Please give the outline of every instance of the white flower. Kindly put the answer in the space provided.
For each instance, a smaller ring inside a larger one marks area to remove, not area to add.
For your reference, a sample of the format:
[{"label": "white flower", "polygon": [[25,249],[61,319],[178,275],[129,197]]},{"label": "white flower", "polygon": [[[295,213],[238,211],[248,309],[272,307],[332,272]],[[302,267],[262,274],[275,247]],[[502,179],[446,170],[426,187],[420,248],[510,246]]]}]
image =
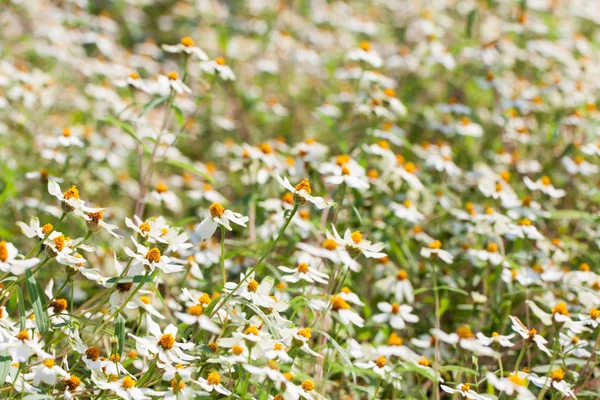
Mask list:
[{"label": "white flower", "polygon": [[335,204],[330,202],[325,201],[322,197],[315,197],[311,195],[311,188],[308,179],[304,179],[298,184],[294,187],[290,184],[289,180],[285,177],[282,179],[280,175],[276,173],[275,176],[278,181],[281,185],[292,193],[293,197],[294,203],[298,205],[304,205],[307,201],[315,205],[317,208],[322,209],[333,206]]},{"label": "white flower", "polygon": [[209,373],[206,379],[202,378],[203,377],[198,378],[198,382],[201,387],[208,392],[211,393],[215,391],[225,396],[231,395],[231,392],[227,389],[221,384],[221,379],[220,374],[216,371],[212,371],[214,372]]},{"label": "white flower", "polygon": [[204,306],[195,299],[193,298],[191,294],[187,288],[184,288],[184,294],[191,300],[193,305],[187,307],[186,312],[184,313],[176,311],[175,314],[181,321],[188,325],[198,324],[200,328],[216,334],[220,334],[220,329],[210,318],[210,317],[204,314]]},{"label": "white flower", "polygon": [[426,247],[421,248],[420,255],[426,258],[434,258],[438,257],[442,260],[448,264],[450,264],[453,262],[453,258],[452,254],[445,250],[441,249],[441,243],[439,240],[435,240]]},{"label": "white flower", "polygon": [[351,232],[349,228],[345,232],[343,238],[339,235],[334,225],[331,224],[333,234],[326,232],[326,235],[329,240],[334,240],[339,245],[343,246],[351,253],[356,255],[361,254],[368,258],[374,258],[379,259],[387,256],[380,251],[386,246],[382,243],[378,243],[372,244],[372,242],[363,238],[362,232],[358,231]]},{"label": "white flower", "polygon": [[514,372],[510,374],[508,378],[499,378],[494,374],[489,371],[487,375],[488,382],[498,390],[505,393],[506,395],[511,396],[516,395],[516,400],[533,400],[536,398],[534,394],[526,388],[526,381],[522,375],[526,375],[521,372]]},{"label": "white flower", "polygon": [[[271,298],[269,293],[275,283],[272,277],[267,277],[259,284],[254,278],[254,272],[245,281],[243,285],[239,287],[235,294],[244,298],[260,307],[272,307],[276,302]],[[224,285],[227,292],[231,292],[238,285],[233,282],[228,282]],[[242,273],[239,281],[243,281],[246,275]]]},{"label": "white flower", "polygon": [[369,42],[362,42],[357,50],[355,49],[349,52],[346,57],[348,60],[355,61],[359,61],[367,63],[373,67],[378,68],[382,66],[383,62],[382,58],[380,56],[376,51],[372,49]]},{"label": "white flower", "polygon": [[183,267],[179,265],[171,263],[171,259],[169,257],[162,255],[160,251],[157,247],[149,248],[140,244],[132,237],[131,238],[136,249],[135,252],[125,246],[122,246],[125,252],[128,256],[134,258],[139,263],[153,271],[158,267],[165,274],[183,271]]},{"label": "white flower", "polygon": [[547,387],[552,387],[562,393],[564,396],[576,398],[575,394],[570,387],[569,384],[564,381],[564,371],[560,368],[551,371],[550,376],[546,376],[540,377],[533,373],[528,376],[529,381],[535,385],[542,388]]},{"label": "white flower", "polygon": [[377,323],[384,323],[389,321],[390,326],[395,329],[400,330],[406,326],[405,322],[415,323],[419,320],[418,316],[411,314],[413,307],[406,305],[400,305],[396,303],[391,304],[386,302],[380,302],[376,305],[383,314],[377,314],[372,317],[373,321]]},{"label": "white flower", "polygon": [[524,339],[534,342],[541,351],[545,352],[548,356],[552,356],[550,352],[545,346],[548,342],[541,336],[537,334],[537,329],[528,329],[518,318],[514,316],[510,316],[512,323],[512,329],[520,335]]},{"label": "white flower", "polygon": [[297,267],[293,269],[283,266],[279,266],[278,269],[288,274],[283,277],[286,282],[295,283],[303,280],[310,283],[317,282],[324,284],[328,283],[329,276],[326,274],[319,271],[315,268],[310,265],[311,261],[305,260],[308,262],[300,262]]},{"label": "white flower", "polygon": [[162,47],[164,51],[171,53],[183,53],[196,56],[199,60],[205,61],[209,59],[209,58],[203,50],[196,46],[192,38],[188,36],[187,37],[183,37],[179,43],[175,45],[171,45],[163,44]]},{"label": "white flower", "polygon": [[598,173],[599,167],[587,161],[579,156],[572,159],[568,157],[563,157],[561,161],[563,165],[569,174],[574,175],[580,174],[584,176],[592,175]]},{"label": "white flower", "polygon": [[354,364],[356,367],[366,369],[371,369],[378,375],[382,378],[386,380],[389,375],[395,374],[392,368],[388,365],[386,365],[387,361],[384,356],[380,356],[374,361],[371,360],[366,363],[359,362]]},{"label": "white flower", "polygon": [[227,81],[231,81],[235,80],[235,74],[229,66],[225,64],[225,60],[221,57],[219,57],[214,60],[208,60],[200,63],[200,67],[201,71],[211,75],[216,75],[223,80]]},{"label": "white flower", "polygon": [[476,336],[479,341],[486,346],[490,346],[493,343],[499,343],[503,347],[511,347],[515,345],[510,341],[516,334],[504,335],[500,335],[496,332],[493,332],[491,337],[488,337],[479,331]]},{"label": "white flower", "polygon": [[178,73],[174,71],[168,73],[168,75],[158,75],[157,81],[150,84],[150,89],[152,93],[157,94],[161,96],[169,96],[172,91],[179,94],[186,93],[191,93],[191,89],[180,79]]},{"label": "white flower", "polygon": [[136,348],[139,353],[147,357],[154,355],[158,355],[159,359],[159,367],[162,363],[171,365],[181,363],[185,363],[197,358],[190,355],[184,350],[190,350],[195,346],[194,343],[180,343],[176,342],[177,328],[171,324],[167,326],[163,333],[157,323],[153,321],[151,317],[148,314],[146,320],[149,336],[142,338],[129,333],[129,335],[136,340]]},{"label": "white flower", "polygon": [[535,191],[540,191],[545,194],[553,198],[560,198],[566,196],[566,191],[559,189],[555,188],[552,184],[550,179],[548,176],[544,176],[534,182],[534,181],[527,177],[524,178],[524,183],[530,190]]},{"label": "white flower", "polygon": [[0,241],[0,271],[5,272],[9,272],[12,274],[17,276],[23,274],[27,269],[31,269],[41,261],[37,258],[23,259],[18,259],[18,250],[12,243],[4,241]]},{"label": "white flower", "polygon": [[57,381],[59,375],[64,378],[68,378],[71,376],[63,369],[55,364],[55,360],[52,358],[46,358],[42,363],[35,367],[33,374],[33,386],[39,386],[41,382],[42,382],[48,385],[54,385]]},{"label": "white flower", "polygon": [[410,201],[406,200],[401,204],[395,203],[394,202],[390,203],[389,208],[393,211],[395,216],[403,220],[405,220],[413,224],[416,224],[424,220],[424,215],[418,211],[414,205]]},{"label": "white flower", "polygon": [[482,343],[475,338],[470,328],[466,326],[464,326],[457,329],[457,332],[448,334],[438,329],[431,329],[431,335],[445,343],[456,345],[466,350],[470,351],[479,356],[487,356],[496,358],[500,357],[500,354]]},{"label": "white flower", "polygon": [[441,386],[442,390],[448,393],[453,394],[458,393],[464,398],[476,400],[493,400],[489,397],[485,396],[479,394],[470,388],[470,384],[458,384],[455,390],[447,386],[442,384]]},{"label": "white flower", "polygon": [[64,212],[73,212],[77,215],[87,220],[91,219],[86,214],[90,212],[97,212],[98,209],[85,206],[85,202],[79,198],[79,193],[76,187],[74,185],[68,190],[63,193],[59,185],[55,181],[49,180],[48,183],[48,192],[53,196],[60,200],[62,208]]},{"label": "white flower", "polygon": [[567,328],[576,333],[579,333],[588,328],[585,328],[583,323],[574,321],[569,317],[569,312],[566,303],[561,301],[555,304],[552,308],[552,315],[545,312],[534,302],[528,299],[526,303],[536,316],[541,320],[544,325],[563,324]]},{"label": "white flower", "polygon": [[413,290],[413,286],[408,278],[408,274],[405,270],[401,270],[395,275],[393,275],[376,282],[375,285],[379,288],[385,293],[393,292],[397,301],[401,302],[404,301],[405,298],[407,303],[413,303],[414,299]]},{"label": "white flower", "polygon": [[224,208],[220,203],[212,203],[209,209],[211,216],[202,221],[195,229],[195,231],[201,240],[205,240],[211,237],[215,232],[219,225],[232,232],[231,222],[241,226],[246,227],[246,222],[248,222],[249,218],[238,213],[233,212]]}]

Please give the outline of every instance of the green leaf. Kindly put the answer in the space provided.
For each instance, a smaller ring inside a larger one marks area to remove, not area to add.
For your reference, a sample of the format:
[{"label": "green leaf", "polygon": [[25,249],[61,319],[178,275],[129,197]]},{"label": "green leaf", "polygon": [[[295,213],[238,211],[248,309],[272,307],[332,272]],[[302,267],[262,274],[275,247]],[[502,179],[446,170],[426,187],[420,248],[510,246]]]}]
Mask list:
[{"label": "green leaf", "polygon": [[130,136],[138,143],[142,146],[145,152],[149,154],[150,150],[147,147],[138,136],[134,127],[130,124],[126,122],[120,121],[114,118],[110,117],[106,117],[102,119],[102,120],[121,129]]},{"label": "green leaf", "polygon": [[45,309],[44,308],[44,294],[42,289],[30,270],[26,270],[26,286],[32,304],[36,325],[40,334],[44,335],[49,329],[49,319]]},{"label": "green leaf", "polygon": [[174,113],[176,118],[179,125],[182,126],[184,125],[185,121],[182,110],[175,104],[172,104],[171,107]]},{"label": "green leaf", "polygon": [[17,292],[19,309],[20,319],[20,329],[22,332],[25,328],[26,318],[25,303],[22,291],[20,287],[21,286],[17,286]]},{"label": "green leaf", "polygon": [[440,366],[438,371],[457,371],[459,372],[471,374],[475,376],[479,376],[479,372],[475,370],[469,368],[458,366]]},{"label": "green leaf", "polygon": [[154,99],[150,101],[144,105],[140,114],[140,116],[142,116],[146,113],[152,109],[165,102],[170,97],[168,96],[162,96],[164,97],[159,97]]},{"label": "green leaf", "polygon": [[471,38],[472,34],[472,30],[476,15],[478,9],[474,9],[469,12],[467,19],[466,32],[466,36],[467,38]]},{"label": "green leaf", "polygon": [[[343,361],[347,364],[349,368],[350,368],[354,367],[352,362],[345,351],[330,335],[323,331],[319,329],[316,329],[312,328],[312,330],[326,337],[331,344],[332,344],[340,355]],[[351,372],[353,379],[353,380],[356,385],[356,374],[353,372]]]},{"label": "green leaf", "polygon": [[119,285],[121,283],[140,283],[143,281],[151,281],[150,277],[149,276],[146,280],[144,275],[137,275],[133,276],[113,277],[111,277],[105,282],[110,283],[114,283],[118,281]]},{"label": "green leaf", "polygon": [[119,355],[121,355],[123,351],[124,347],[125,335],[125,320],[120,313],[119,313],[115,319],[115,336],[117,339],[118,348],[117,350]]},{"label": "green leaf", "polygon": [[6,378],[8,375],[10,369],[11,361],[11,356],[4,350],[3,349],[0,353],[0,382],[6,382]]}]

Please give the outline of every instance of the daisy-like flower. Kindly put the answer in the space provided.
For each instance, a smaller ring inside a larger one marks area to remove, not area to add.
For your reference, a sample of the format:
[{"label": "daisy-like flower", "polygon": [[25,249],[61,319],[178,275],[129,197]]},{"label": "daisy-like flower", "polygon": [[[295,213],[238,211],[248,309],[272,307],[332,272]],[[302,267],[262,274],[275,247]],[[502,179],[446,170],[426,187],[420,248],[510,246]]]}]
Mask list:
[{"label": "daisy-like flower", "polygon": [[480,137],[483,135],[483,131],[482,126],[478,124],[473,122],[470,118],[466,116],[462,116],[458,122],[454,126],[454,133],[463,136]]},{"label": "daisy-like flower", "polygon": [[600,309],[593,307],[588,314],[580,314],[579,317],[582,322],[586,325],[590,325],[594,328],[597,328],[600,324]]},{"label": "daisy-like flower", "polygon": [[54,231],[44,242],[45,254],[54,259],[61,264],[66,265],[79,266],[87,261],[75,252],[74,248],[79,247],[88,251],[93,250],[93,248],[81,244],[82,238],[75,240],[66,237],[60,232]]},{"label": "daisy-like flower", "polygon": [[28,225],[21,221],[17,221],[16,225],[19,226],[22,232],[26,237],[31,238],[37,237],[40,239],[42,239],[53,230],[53,225],[49,223],[42,226],[40,224],[40,220],[36,217],[32,217]]},{"label": "daisy-like flower", "polygon": [[131,238],[136,249],[135,252],[127,247],[126,246],[122,246],[126,254],[134,259],[139,264],[140,264],[152,272],[157,268],[166,274],[170,273],[181,272],[184,268],[180,265],[171,263],[171,259],[168,257],[161,254],[160,250],[156,247],[149,248],[140,244],[132,237]]},{"label": "daisy-like flower", "polygon": [[382,243],[372,243],[371,241],[364,239],[362,233],[358,230],[353,232],[349,229],[345,230],[343,239],[338,233],[334,225],[331,224],[333,234],[326,232],[327,239],[335,241],[339,245],[344,246],[349,253],[354,256],[362,254],[368,258],[374,258],[379,259],[387,256],[380,251],[386,246]]},{"label": "daisy-like flower", "polygon": [[567,331],[567,334],[560,332],[559,335],[559,342],[563,348],[563,355],[571,354],[576,357],[586,359],[592,356],[591,354],[585,347],[589,345],[589,341],[581,339],[576,335],[569,331]]},{"label": "daisy-like flower", "polygon": [[136,348],[139,353],[147,357],[158,356],[160,361],[159,364],[167,364],[171,365],[181,363],[185,363],[197,358],[190,355],[185,351],[191,349],[195,346],[194,343],[180,343],[176,341],[177,329],[174,325],[170,324],[162,331],[157,323],[153,321],[151,317],[148,314],[146,320],[149,336],[142,338],[129,333],[129,335],[136,340]]},{"label": "daisy-like flower", "polygon": [[486,250],[481,250],[469,249],[468,253],[473,256],[477,259],[482,261],[486,261],[493,265],[498,265],[504,261],[504,258],[501,253],[499,253],[498,245],[495,243],[488,243]]},{"label": "daisy-like flower", "polygon": [[99,380],[92,375],[92,379],[99,389],[106,390],[116,393],[115,394],[119,397],[126,400],[144,400],[150,398],[146,395],[159,395],[159,393],[147,388],[141,388],[135,387],[136,383],[135,379],[128,375],[118,380],[108,382]]},{"label": "daisy-like flower", "polygon": [[467,326],[461,326],[455,332],[448,334],[438,329],[432,329],[430,332],[435,338],[449,344],[457,345],[461,348],[470,351],[479,356],[487,356],[496,358],[500,357],[500,354],[477,340],[471,329]]},{"label": "daisy-like flower", "polygon": [[537,347],[549,356],[551,356],[550,352],[545,345],[549,342],[541,336],[537,334],[537,330],[533,328],[529,330],[520,320],[520,319],[514,316],[510,316],[512,323],[512,329],[524,339],[528,341],[537,345]]},{"label": "daisy-like flower", "polygon": [[230,391],[223,386],[221,382],[221,377],[217,370],[209,373],[206,379],[202,378],[203,377],[198,378],[198,384],[205,390],[210,393],[214,391],[222,395],[227,396],[231,395],[231,391]]},{"label": "daisy-like flower", "polygon": [[551,387],[561,392],[564,396],[569,397],[576,398],[575,394],[568,383],[564,381],[564,377],[565,373],[561,368],[557,368],[550,372],[550,376],[546,376],[540,377],[534,374],[530,374],[528,377],[529,381],[535,385],[542,388],[547,387]]},{"label": "daisy-like flower", "polygon": [[524,179],[525,184],[530,190],[535,191],[540,191],[545,194],[553,198],[561,198],[566,195],[566,191],[559,189],[555,188],[552,183],[550,177],[544,176],[533,182],[530,178],[526,177]]},{"label": "daisy-like flower", "polygon": [[275,176],[278,182],[285,188],[291,192],[293,196],[293,200],[296,205],[303,205],[307,202],[314,204],[317,208],[322,209],[333,206],[335,204],[330,202],[326,201],[321,197],[315,197],[311,195],[312,191],[308,179],[304,179],[298,184],[294,188],[286,177],[282,178],[279,174],[276,173]]},{"label": "daisy-like flower", "polygon": [[[260,283],[254,279],[254,273],[252,273],[241,287],[237,291],[235,294],[248,300],[252,303],[262,307],[270,307],[274,306],[275,302],[269,293],[275,283],[272,277],[267,277]],[[237,284],[233,282],[227,282],[225,285],[225,290],[230,291],[234,290]],[[239,281],[244,281],[246,276],[242,273]]]},{"label": "daisy-like flower", "polygon": [[218,57],[213,60],[208,60],[200,63],[200,69],[205,73],[212,75],[217,75],[221,79],[225,81],[231,81],[235,80],[235,75],[231,68],[225,63],[225,59],[222,57]]},{"label": "daisy-like flower", "polygon": [[551,314],[545,312],[534,302],[527,299],[526,303],[535,315],[541,320],[544,325],[563,324],[567,328],[576,333],[580,333],[585,329],[582,322],[574,321],[569,317],[569,311],[566,303],[562,301],[558,302],[552,307]]},{"label": "daisy-like flower", "polygon": [[203,50],[196,46],[194,40],[190,36],[186,36],[181,39],[180,43],[175,45],[171,45],[163,44],[162,46],[163,50],[169,53],[184,53],[188,55],[193,55],[197,58],[203,61],[207,61],[209,58]]},{"label": "daisy-like flower", "polygon": [[526,238],[534,240],[542,240],[545,238],[543,236],[528,218],[523,218],[516,224],[508,224],[506,231],[502,234],[510,239],[519,238]]},{"label": "daisy-like flower", "polygon": [[284,266],[280,266],[277,268],[287,274],[283,278],[286,282],[295,283],[303,280],[310,283],[317,282],[324,284],[327,284],[329,277],[328,275],[319,271],[313,267],[307,262],[300,262],[297,267],[293,269]]},{"label": "daisy-like flower", "polygon": [[415,323],[419,321],[419,317],[411,313],[413,307],[404,304],[400,305],[397,303],[378,302],[377,306],[382,313],[383,314],[377,314],[372,317],[373,321],[377,323],[385,323],[389,321],[390,326],[395,329],[400,330],[406,326],[406,322],[411,323]]},{"label": "daisy-like flower", "polygon": [[161,96],[168,96],[172,91],[178,94],[187,93],[191,93],[191,89],[179,78],[179,74],[175,71],[171,71],[166,75],[158,75],[156,82],[150,85],[152,92]]},{"label": "daisy-like flower", "polygon": [[526,387],[527,381],[523,375],[526,375],[521,372],[513,372],[506,378],[499,378],[493,373],[489,372],[487,375],[488,382],[498,390],[509,396],[516,396],[516,400],[533,400],[537,397]]},{"label": "daisy-like flower", "polygon": [[589,176],[598,173],[599,167],[587,161],[581,156],[578,156],[573,158],[567,157],[563,157],[561,161],[563,165],[569,174],[574,175],[578,175]]},{"label": "daisy-like flower", "polygon": [[68,213],[72,212],[86,220],[90,219],[87,214],[91,212],[98,212],[98,209],[92,208],[85,206],[85,202],[79,198],[79,192],[75,186],[72,187],[63,193],[59,185],[55,181],[49,180],[48,183],[48,192],[55,197],[61,202],[61,207],[63,211]]},{"label": "daisy-like flower", "polygon": [[364,319],[354,311],[350,309],[350,306],[347,301],[343,299],[340,295],[334,295],[331,301],[331,309],[337,313],[341,321],[345,324],[352,324],[356,325],[360,327],[364,326]]},{"label": "daisy-like flower", "polygon": [[385,293],[393,292],[396,299],[400,302],[406,300],[409,304],[414,302],[413,286],[408,278],[408,273],[404,270],[399,270],[396,275],[393,275],[376,282],[376,287],[380,288]]},{"label": "daisy-like flower", "polygon": [[462,383],[457,385],[455,389],[454,389],[442,384],[440,386],[445,393],[455,394],[459,394],[463,398],[475,400],[493,400],[489,397],[485,396],[479,394],[473,390],[471,388],[470,384]]},{"label": "daisy-like flower", "polygon": [[196,227],[195,231],[202,240],[205,240],[211,237],[219,226],[223,226],[227,230],[232,231],[231,222],[241,226],[246,227],[246,222],[248,222],[249,218],[239,213],[236,213],[226,209],[219,203],[214,203],[210,205],[209,209],[211,216],[207,218]]},{"label": "daisy-like flower", "polygon": [[496,332],[492,333],[491,337],[485,336],[482,332],[478,332],[476,336],[479,341],[486,346],[490,346],[493,343],[497,343],[503,347],[512,347],[515,345],[510,341],[516,334],[505,335],[501,335]]},{"label": "daisy-like flower", "polygon": [[39,258],[22,259],[16,258],[19,256],[17,248],[12,243],[2,240],[0,243],[0,271],[5,272],[9,272],[14,275],[21,275],[28,269],[32,268],[40,262]]},{"label": "daisy-like flower", "polygon": [[387,364],[387,360],[385,356],[378,356],[375,360],[371,360],[366,363],[359,362],[354,365],[359,368],[366,369],[370,369],[379,376],[383,379],[387,379],[389,375],[395,374],[392,368]]},{"label": "daisy-like flower", "polygon": [[203,304],[202,304],[192,297],[192,296],[188,289],[184,289],[184,294],[186,294],[192,302],[194,304],[186,308],[186,313],[176,311],[175,314],[181,321],[189,325],[198,324],[200,328],[216,334],[220,333],[220,329],[208,316],[204,314],[204,308]]},{"label": "daisy-like flower", "polygon": [[359,48],[351,50],[346,56],[347,60],[364,62],[376,68],[382,67],[383,61],[380,55],[374,50],[369,42],[364,41],[360,43]]},{"label": "daisy-like flower", "polygon": [[33,372],[33,386],[39,386],[41,382],[42,382],[48,385],[52,385],[56,384],[58,377],[69,378],[70,376],[66,371],[56,364],[54,358],[46,358],[42,363],[36,366]]},{"label": "daisy-like flower", "polygon": [[417,224],[425,219],[424,215],[418,211],[416,207],[409,200],[405,200],[402,204],[394,203],[390,203],[390,208],[394,213],[395,216],[403,220],[405,220],[413,224]]},{"label": "daisy-like flower", "polygon": [[429,243],[428,247],[421,248],[420,255],[426,258],[439,258],[448,264],[452,263],[454,258],[451,253],[447,251],[442,249],[442,243],[438,240],[434,240],[433,242]]},{"label": "daisy-like flower", "polygon": [[114,232],[116,230],[120,228],[118,226],[106,223],[103,218],[104,218],[102,209],[98,207],[96,212],[88,212],[87,215],[89,218],[86,222],[87,228],[92,232],[97,232],[103,229],[113,236],[119,239],[123,237]]},{"label": "daisy-like flower", "polygon": [[179,212],[181,210],[182,206],[181,200],[179,198],[176,193],[168,189],[168,187],[163,183],[159,183],[154,190],[149,193],[149,198],[154,202],[163,204],[171,210],[175,212]]}]

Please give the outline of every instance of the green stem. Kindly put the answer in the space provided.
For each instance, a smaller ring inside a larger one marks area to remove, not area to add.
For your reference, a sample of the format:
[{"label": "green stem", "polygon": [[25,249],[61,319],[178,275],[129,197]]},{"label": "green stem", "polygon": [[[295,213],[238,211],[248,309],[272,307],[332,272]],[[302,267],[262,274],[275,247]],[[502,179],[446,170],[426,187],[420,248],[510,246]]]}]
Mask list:
[{"label": "green stem", "polygon": [[221,225],[221,251],[220,262],[223,281],[223,285],[224,287],[227,281],[225,266],[225,254],[224,250],[225,234],[225,227]]},{"label": "green stem", "polygon": [[36,252],[37,250],[60,225],[66,217],[67,213],[63,212],[58,220],[53,227],[45,236],[42,240],[38,241],[37,245],[25,256],[25,259],[29,258],[32,254]]}]

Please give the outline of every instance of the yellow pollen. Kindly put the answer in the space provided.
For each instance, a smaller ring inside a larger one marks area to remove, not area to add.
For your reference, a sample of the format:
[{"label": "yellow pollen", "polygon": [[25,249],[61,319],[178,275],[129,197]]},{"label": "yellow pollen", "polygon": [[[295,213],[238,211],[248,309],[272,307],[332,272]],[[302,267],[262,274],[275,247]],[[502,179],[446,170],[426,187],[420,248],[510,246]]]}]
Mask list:
[{"label": "yellow pollen", "polygon": [[307,273],[309,271],[309,267],[308,264],[304,263],[300,263],[297,268],[298,272],[303,273]]},{"label": "yellow pollen", "polygon": [[465,326],[461,326],[463,327],[459,327],[456,332],[458,336],[462,339],[471,339],[475,336],[470,328],[471,327]]},{"label": "yellow pollen", "polygon": [[156,192],[160,193],[164,193],[168,191],[168,190],[167,186],[163,183],[159,183],[155,188]]},{"label": "yellow pollen", "polygon": [[404,280],[408,279],[408,273],[404,270],[400,270],[396,275],[397,280],[401,281]]},{"label": "yellow pollen", "polygon": [[198,316],[202,315],[204,310],[204,309],[200,304],[189,307],[187,310],[187,313],[191,315]]},{"label": "yellow pollen", "polygon": [[363,238],[363,236],[360,231],[359,232],[358,230],[351,233],[351,238],[354,243],[357,244],[361,242]]},{"label": "yellow pollen", "polygon": [[409,162],[404,165],[404,167],[405,171],[412,174],[414,173],[416,169],[416,165],[414,163],[410,162]]},{"label": "yellow pollen", "polygon": [[437,240],[432,241],[434,242],[429,243],[428,247],[431,249],[439,249],[443,246],[442,245],[441,241]]},{"label": "yellow pollen", "polygon": [[182,44],[187,47],[191,47],[195,46],[194,40],[189,36],[188,36],[181,38],[181,44]]},{"label": "yellow pollen", "polygon": [[470,386],[467,382],[466,384],[462,384],[461,390],[464,392],[468,392],[470,390]]},{"label": "yellow pollen", "polygon": [[62,135],[65,137],[69,137],[71,136],[71,132],[69,128],[64,128],[66,129],[63,129]]},{"label": "yellow pollen", "polygon": [[149,297],[147,296],[140,296],[139,299],[141,302],[147,305],[151,303],[151,301]]},{"label": "yellow pollen", "polygon": [[136,350],[132,349],[131,349],[128,354],[128,358],[134,358],[138,357],[138,354]]},{"label": "yellow pollen", "polygon": [[423,356],[416,362],[420,365],[426,367],[428,367],[430,364],[429,360],[424,356]]},{"label": "yellow pollen", "polygon": [[150,249],[147,253],[145,257],[148,261],[156,263],[160,262],[161,258],[161,254],[159,249],[155,247],[155,248]]},{"label": "yellow pollen", "polygon": [[386,362],[386,358],[383,356],[381,356],[376,359],[375,364],[378,366],[376,367],[383,368],[385,366]]},{"label": "yellow pollen", "polygon": [[500,192],[504,189],[503,188],[502,184],[498,183],[496,183],[495,186],[495,190],[496,192]]},{"label": "yellow pollen", "polygon": [[281,351],[283,349],[283,345],[280,343],[275,343],[273,347],[273,350],[277,351]]},{"label": "yellow pollen", "polygon": [[506,171],[502,171],[504,172],[500,172],[500,174],[499,174],[501,178],[502,179],[506,182],[508,182],[510,177],[510,172]]},{"label": "yellow pollen", "polygon": [[341,296],[337,295],[332,298],[331,304],[332,302],[332,309],[336,311],[337,311],[341,309],[348,309],[351,307],[350,306]]},{"label": "yellow pollen", "polygon": [[493,332],[492,335],[492,337],[498,337],[499,335],[499,333],[497,332]]},{"label": "yellow pollen", "polygon": [[231,349],[232,353],[236,355],[239,355],[243,353],[243,349],[242,347],[238,345],[234,345]]},{"label": "yellow pollen", "polygon": [[591,270],[588,264],[586,263],[582,263],[581,265],[580,263],[579,270],[582,271],[586,271],[586,272]]},{"label": "yellow pollen", "polygon": [[550,376],[553,381],[562,381],[564,378],[564,372],[561,368],[557,368],[559,369],[556,369],[551,372],[551,376]]},{"label": "yellow pollen", "polygon": [[223,216],[225,210],[223,206],[219,203],[215,202],[210,205],[209,210],[212,217],[215,218]]},{"label": "yellow pollen", "polygon": [[217,371],[213,371],[208,375],[207,380],[208,384],[213,385],[219,385],[221,382],[221,378],[218,372]]},{"label": "yellow pollen", "polygon": [[549,186],[551,185],[551,181],[549,177],[547,176],[543,176],[541,179],[541,183],[545,186]]},{"label": "yellow pollen", "polygon": [[53,230],[53,225],[49,223],[48,223],[44,225],[43,225],[41,229],[42,233],[45,235],[46,235]]},{"label": "yellow pollen", "polygon": [[80,386],[81,380],[77,377],[74,375],[69,375],[71,376],[67,379],[65,379],[65,384],[70,391],[72,391],[76,389]]},{"label": "yellow pollen", "polygon": [[60,235],[53,239],[56,248],[59,252],[63,250],[65,246],[65,239],[66,239],[64,235]]},{"label": "yellow pollen", "polygon": [[566,303],[561,301],[562,302],[557,303],[552,309],[552,313],[555,314],[567,315],[569,314]]},{"label": "yellow pollen", "polygon": [[379,177],[379,172],[377,170],[373,169],[369,169],[367,173],[367,176],[372,179],[375,179]]},{"label": "yellow pollen", "polygon": [[122,387],[126,389],[128,389],[132,388],[135,384],[135,380],[132,378],[128,376],[125,376],[122,381],[121,384]]},{"label": "yellow pollen", "polygon": [[6,241],[0,241],[0,262],[6,262],[8,259],[8,250],[6,245]]},{"label": "yellow pollen", "polygon": [[304,190],[309,194],[311,193],[311,189],[309,181],[307,178],[305,178],[299,183],[295,186],[296,191],[300,191]]},{"label": "yellow pollen", "polygon": [[525,385],[525,379],[518,377],[520,376],[516,373],[513,373],[509,375],[508,380],[512,383],[516,385],[523,386]]},{"label": "yellow pollen", "polygon": [[139,227],[139,228],[142,233],[146,233],[151,231],[151,227],[148,222],[143,222]]},{"label": "yellow pollen", "polygon": [[269,154],[273,152],[273,150],[270,144],[266,142],[259,144],[258,147],[264,154]]},{"label": "yellow pollen", "polygon": [[258,290],[259,284],[256,280],[253,279],[249,281],[247,285],[248,290],[252,292],[256,292]]},{"label": "yellow pollen", "polygon": [[523,218],[518,224],[522,226],[531,226],[532,224],[532,222],[527,218]]},{"label": "yellow pollen", "polygon": [[387,88],[383,90],[384,94],[390,97],[395,97],[395,90],[391,88]]},{"label": "yellow pollen", "polygon": [[30,338],[29,333],[27,330],[23,330],[19,332],[16,337],[17,339],[22,341],[31,339]]},{"label": "yellow pollen", "polygon": [[324,248],[331,251],[336,249],[338,245],[334,240],[330,239],[326,239],[323,243],[323,248]]},{"label": "yellow pollen", "polygon": [[346,164],[351,160],[350,156],[346,154],[341,154],[343,155],[338,155],[336,158],[336,163],[338,166],[342,166]]},{"label": "yellow pollen", "polygon": [[303,328],[298,331],[298,335],[303,337],[307,339],[310,339],[312,335],[311,336],[311,332],[310,328]]},{"label": "yellow pollen", "polygon": [[600,318],[600,309],[594,308],[592,308],[589,313],[590,318],[595,319],[596,319]]},{"label": "yellow pollen", "polygon": [[76,187],[77,186],[72,185],[71,188],[64,192],[63,195],[64,199],[67,200],[72,198],[79,199],[79,193]]},{"label": "yellow pollen", "polygon": [[399,335],[394,332],[390,335],[390,336],[388,340],[388,345],[391,346],[400,346],[403,344],[403,340],[402,339]]},{"label": "yellow pollen", "polygon": [[307,381],[303,381],[301,385],[302,389],[303,390],[307,392],[314,390],[315,386],[313,382],[309,380],[305,380]]},{"label": "yellow pollen", "polygon": [[175,343],[175,338],[170,334],[163,334],[159,340],[159,344],[163,349],[167,350],[172,349]]},{"label": "yellow pollen", "polygon": [[54,359],[47,359],[43,361],[44,366],[46,366],[48,368],[53,368],[55,366],[55,362]]},{"label": "yellow pollen", "polygon": [[208,293],[204,293],[204,294],[200,296],[198,300],[201,304],[208,305],[211,301],[211,299]]},{"label": "yellow pollen", "polygon": [[291,193],[287,192],[282,196],[281,200],[282,202],[290,204],[294,204],[293,197],[293,196]]},{"label": "yellow pollen", "polygon": [[88,359],[94,361],[98,360],[100,355],[100,351],[98,347],[94,346],[92,346],[87,349],[86,348],[85,354]]},{"label": "yellow pollen", "polygon": [[400,311],[400,305],[398,303],[394,303],[390,306],[392,306],[392,308],[391,312],[394,314],[398,314]]},{"label": "yellow pollen", "polygon": [[493,253],[494,253],[498,252],[498,245],[494,243],[489,243],[487,246],[487,251]]},{"label": "yellow pollen", "polygon": [[217,57],[215,60],[215,62],[219,65],[225,65],[225,59],[222,57]]},{"label": "yellow pollen", "polygon": [[244,332],[245,335],[251,335],[258,336],[259,334],[257,326],[251,325],[247,327]]},{"label": "yellow pollen", "polygon": [[66,310],[67,306],[68,305],[66,300],[64,299],[57,299],[50,304],[53,308],[54,313],[60,313]]},{"label": "yellow pollen", "polygon": [[342,175],[347,176],[351,174],[351,172],[349,168],[345,165],[342,168]]},{"label": "yellow pollen", "polygon": [[140,75],[136,72],[131,72],[129,75],[130,78],[134,80],[136,80],[140,79]]},{"label": "yellow pollen", "polygon": [[528,339],[533,339],[537,334],[537,330],[534,328],[533,328],[529,330],[528,335]]},{"label": "yellow pollen", "polygon": [[167,76],[169,80],[177,80],[178,78],[178,73],[175,71],[170,71]]},{"label": "yellow pollen", "polygon": [[571,342],[575,344],[579,342],[580,340],[581,339],[577,336],[574,336],[571,340]]}]

